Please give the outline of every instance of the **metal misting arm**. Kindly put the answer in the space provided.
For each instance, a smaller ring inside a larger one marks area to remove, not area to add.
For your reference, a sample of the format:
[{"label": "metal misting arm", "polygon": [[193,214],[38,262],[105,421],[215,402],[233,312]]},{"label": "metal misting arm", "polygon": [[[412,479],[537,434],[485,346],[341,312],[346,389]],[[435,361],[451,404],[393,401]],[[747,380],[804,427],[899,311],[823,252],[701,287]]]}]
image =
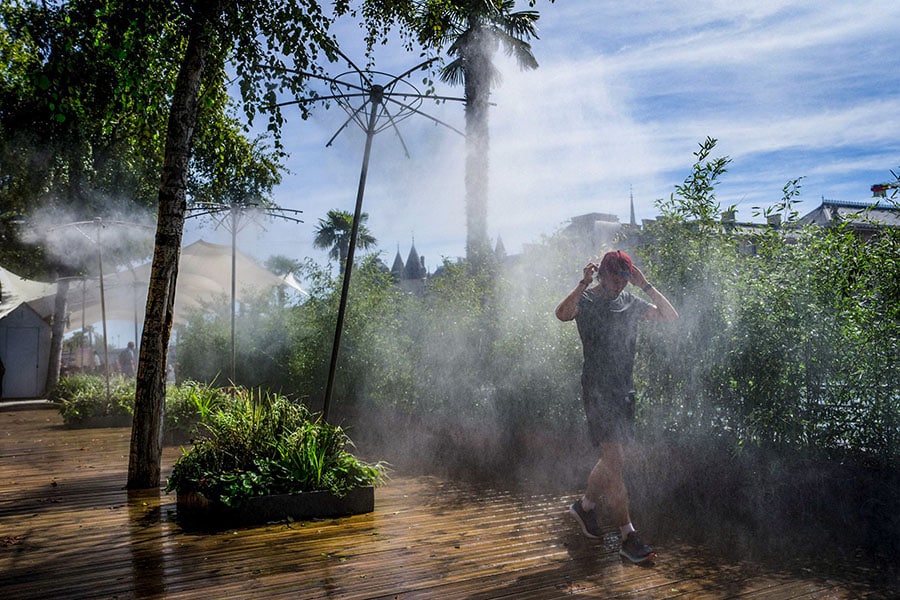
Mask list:
[{"label": "metal misting arm", "polygon": [[367,127],[359,117],[359,114],[364,111],[364,110],[369,101],[364,102],[357,108],[351,112],[344,104],[340,104],[349,115],[349,116],[328,141],[325,147],[330,147],[333,142],[337,137],[347,126],[351,121],[355,121],[364,131]]},{"label": "metal misting arm", "polygon": [[359,93],[357,94],[337,94],[326,96],[318,96],[311,98],[307,98],[282,102],[269,105],[269,107],[282,107],[292,105],[296,105],[322,101],[334,100],[339,101],[346,98],[353,97],[367,97],[369,93]]},{"label": "metal misting arm", "polygon": [[385,99],[389,102],[403,106],[406,109],[418,115],[425,117],[435,123],[443,126],[465,137],[465,133],[459,130],[445,122],[430,115],[410,105],[402,103],[389,96]]},{"label": "metal misting arm", "polygon": [[[339,80],[329,76],[303,71],[292,69],[285,67],[277,67],[275,70],[286,73],[290,73],[327,82],[332,85],[341,85],[364,93],[367,91],[367,87]],[[273,68],[260,65],[256,65],[260,68]],[[309,98],[308,100],[316,100],[313,98]]]},{"label": "metal misting arm", "polygon": [[[400,117],[396,118],[389,112],[386,105],[380,105],[382,112],[388,117],[388,123],[394,130],[399,140],[404,152],[405,157],[408,159],[410,156],[408,149],[396,123],[398,119],[406,118],[405,116],[401,118]],[[374,106],[373,110],[377,109]]]}]

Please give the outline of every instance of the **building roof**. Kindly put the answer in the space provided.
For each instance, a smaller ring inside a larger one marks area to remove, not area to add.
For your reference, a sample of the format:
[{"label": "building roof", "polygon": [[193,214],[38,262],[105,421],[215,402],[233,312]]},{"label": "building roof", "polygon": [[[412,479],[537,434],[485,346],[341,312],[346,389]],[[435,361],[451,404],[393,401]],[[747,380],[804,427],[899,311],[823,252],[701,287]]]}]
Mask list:
[{"label": "building roof", "polygon": [[803,225],[812,224],[822,226],[827,226],[844,222],[851,222],[856,229],[876,229],[880,227],[900,227],[900,211],[897,206],[878,199],[870,203],[829,200],[823,199],[821,205],[799,219],[798,224]]}]

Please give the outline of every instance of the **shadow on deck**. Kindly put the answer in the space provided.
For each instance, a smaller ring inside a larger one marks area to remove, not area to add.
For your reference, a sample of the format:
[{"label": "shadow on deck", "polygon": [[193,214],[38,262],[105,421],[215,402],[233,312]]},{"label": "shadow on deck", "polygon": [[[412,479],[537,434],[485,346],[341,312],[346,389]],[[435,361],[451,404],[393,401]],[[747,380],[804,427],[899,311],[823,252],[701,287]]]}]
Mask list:
[{"label": "shadow on deck", "polygon": [[[458,598],[560,598],[573,596],[609,598],[896,598],[897,579],[871,563],[772,563],[727,559],[676,540],[656,541],[661,556],[651,568],[622,564],[613,532],[599,541],[585,539],[565,511],[572,495],[452,481],[436,477],[395,474],[385,487],[377,489],[374,513],[332,520],[280,523],[213,534],[188,533],[177,524],[175,498],[157,491],[128,494],[125,490],[129,429],[66,430],[56,412],[25,407],[0,415],[0,597],[17,599],[82,598]],[[163,458],[165,477],[181,450],[167,446]]]}]

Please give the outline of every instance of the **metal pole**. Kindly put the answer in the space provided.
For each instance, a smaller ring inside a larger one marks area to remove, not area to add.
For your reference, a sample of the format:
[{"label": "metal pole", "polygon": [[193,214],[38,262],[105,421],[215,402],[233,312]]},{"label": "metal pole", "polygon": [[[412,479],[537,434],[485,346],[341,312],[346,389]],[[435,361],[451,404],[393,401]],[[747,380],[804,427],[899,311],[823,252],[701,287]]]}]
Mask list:
[{"label": "metal pole", "polygon": [[375,129],[378,111],[383,98],[383,87],[375,85],[370,92],[371,110],[369,117],[364,154],[360,176],[349,245],[344,272],[341,295],[329,371],[323,406],[323,418],[327,423],[333,390],[343,324],[345,314],[356,241],[362,209],[368,166]]},{"label": "metal pole", "polygon": [[136,356],[139,356],[139,343],[140,338],[138,333],[139,325],[138,318],[139,320],[138,293],[138,279],[133,266],[130,266],[133,278],[132,289],[133,287],[133,293],[134,325],[134,334],[135,350]]},{"label": "metal pole", "polygon": [[232,386],[235,385],[236,370],[235,351],[235,322],[236,300],[236,243],[237,221],[237,206],[232,203],[231,210],[232,223],[231,228],[232,239],[231,274],[231,378]]},{"label": "metal pole", "polygon": [[96,240],[98,251],[99,277],[100,289],[101,309],[104,343],[104,356],[105,368],[106,390],[106,401],[110,402],[110,380],[109,363],[108,338],[106,314],[103,269],[101,236],[102,222],[100,218],[96,218],[95,222],[97,225],[97,236]]},{"label": "metal pole", "polygon": [[[86,299],[85,280],[82,276],[82,333],[80,345],[80,349],[82,356],[82,363],[84,362],[84,344],[87,333],[85,319],[85,307]],[[91,338],[90,349],[90,366],[93,370],[93,341]],[[82,367],[84,370],[84,363]]]}]

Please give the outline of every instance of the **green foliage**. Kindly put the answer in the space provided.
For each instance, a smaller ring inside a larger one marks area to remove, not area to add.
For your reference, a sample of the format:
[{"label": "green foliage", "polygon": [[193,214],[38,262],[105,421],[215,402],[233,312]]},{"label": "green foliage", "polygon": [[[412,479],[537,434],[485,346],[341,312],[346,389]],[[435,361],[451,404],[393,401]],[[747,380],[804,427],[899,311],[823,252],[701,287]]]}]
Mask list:
[{"label": "green foliage", "polygon": [[[464,266],[444,263],[441,274],[429,280],[429,288],[421,301],[410,300],[395,317],[409,341],[406,359],[414,370],[415,377],[411,380],[408,398],[416,410],[431,415],[438,420],[447,416],[457,422],[476,422],[493,408],[488,403],[492,392],[491,380],[483,378],[484,361],[490,353],[494,324],[489,316],[489,303],[480,301],[485,295],[483,281]],[[466,407],[461,413],[458,407]]]},{"label": "green foliage", "polygon": [[90,418],[114,416],[129,416],[133,414],[135,386],[134,380],[117,376],[110,379],[109,399],[107,399],[106,379],[100,376],[79,374],[74,376],[61,378],[57,386],[50,395],[50,400],[59,404],[59,410],[66,424],[76,424]]},{"label": "green foliage", "polygon": [[800,178],[786,183],[782,198],[762,214],[782,216],[779,226],[761,226],[754,232],[737,232],[722,223],[710,181],[726,159],[705,162],[715,140],[709,140],[700,153],[692,175],[669,202],[661,204],[662,216],[645,230],[640,254],[646,264],[645,272],[671,298],[681,314],[681,320],[669,327],[642,328],[637,370],[642,392],[645,423],[671,432],[734,436],[743,443],[784,446],[836,453],[858,452],[881,461],[895,460],[900,417],[898,367],[897,269],[898,229],[883,228],[871,240],[862,237],[845,224],[828,228],[796,226]]},{"label": "green foliage", "polygon": [[559,322],[552,313],[574,283],[564,277],[572,272],[572,266],[586,263],[585,257],[570,257],[564,244],[549,243],[530,255],[521,268],[507,273],[513,276],[500,279],[498,288],[497,337],[493,344],[493,357],[483,374],[497,381],[497,403],[501,420],[501,428],[532,432],[536,430],[569,432],[582,423],[583,413],[580,397],[581,346],[572,335],[572,324]]},{"label": "green foliage", "polygon": [[[260,296],[243,304],[236,318],[236,384],[245,387],[260,387],[272,390],[305,390],[312,404],[321,402],[325,386],[340,292],[340,278],[334,278],[330,271],[307,261],[296,268],[306,282],[311,296],[293,307],[277,297]],[[351,283],[336,393],[343,398],[370,395],[380,398],[408,398],[410,391],[407,384],[412,375],[404,359],[409,355],[408,344],[399,329],[395,309],[406,300],[373,255],[363,259],[355,270]],[[194,313],[179,334],[177,356],[179,376],[212,384],[216,381],[226,382],[230,372],[230,314],[224,303],[215,313]],[[389,376],[369,377],[369,373],[383,373]]]},{"label": "green foliage", "polygon": [[742,283],[743,296],[735,333],[734,385],[748,429],[748,438],[774,443],[863,452],[884,458],[895,457],[899,422],[900,371],[897,364],[900,323],[897,306],[898,294],[895,272],[899,239],[897,230],[885,230],[867,242],[843,225],[827,229],[809,228],[767,238],[758,245],[759,254],[748,262]]},{"label": "green foliage", "polygon": [[177,460],[165,490],[181,493],[199,492],[211,501],[235,507],[246,497],[324,490],[340,495],[358,487],[381,483],[385,471],[384,464],[369,465],[357,459],[346,450],[351,441],[340,427],[332,426],[311,413],[301,404],[293,403],[282,395],[242,393],[233,403],[212,412],[208,421],[204,421],[193,446]]},{"label": "green foliage", "polygon": [[[535,263],[529,264],[523,273],[509,271],[502,277],[446,261],[420,294],[404,292],[375,261],[366,260],[353,280],[336,382],[336,405],[345,408],[357,406],[364,415],[369,406],[415,415],[439,429],[479,431],[496,440],[521,429],[569,426],[581,415],[577,394],[579,348],[551,313],[560,295],[557,279],[534,276]],[[302,389],[323,389],[337,304],[336,283],[319,277],[310,289],[311,298],[295,313],[305,335],[297,337],[292,371],[299,379],[309,377]]]}]

